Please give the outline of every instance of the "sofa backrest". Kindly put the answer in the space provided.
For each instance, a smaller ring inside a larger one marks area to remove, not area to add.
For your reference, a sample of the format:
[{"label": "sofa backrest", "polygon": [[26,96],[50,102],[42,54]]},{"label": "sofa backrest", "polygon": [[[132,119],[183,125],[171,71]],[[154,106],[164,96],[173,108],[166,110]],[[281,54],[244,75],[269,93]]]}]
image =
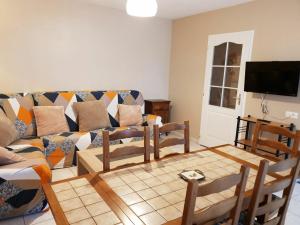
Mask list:
[{"label": "sofa backrest", "polygon": [[107,91],[60,91],[52,92],[24,93],[4,94],[0,94],[0,107],[14,123],[19,133],[20,138],[37,135],[36,134],[35,122],[32,110],[33,103],[36,106],[64,106],[66,118],[71,131],[78,131],[77,115],[72,106],[74,102],[80,102],[98,100],[102,100],[106,105],[112,127],[119,127],[118,116],[118,104],[137,105],[141,105],[144,112],[144,100],[141,92],[134,90],[115,90]]},{"label": "sofa backrest", "polygon": [[27,93],[22,93],[2,94],[0,92],[0,107],[4,112],[8,118],[12,121],[15,126],[18,133],[18,137],[21,138],[25,137],[34,136],[36,135],[36,129],[34,117],[32,109],[34,105],[34,103],[32,95]]},{"label": "sofa backrest", "polygon": [[134,90],[114,90],[112,91],[82,91],[52,92],[34,93],[33,97],[35,101],[35,105],[42,106],[49,106],[53,105],[58,106],[64,106],[65,110],[65,115],[71,131],[78,131],[77,115],[72,106],[74,102],[80,102],[98,100],[102,100],[105,104],[107,108],[109,115],[110,120],[112,127],[119,127],[118,116],[118,104],[136,105],[140,105],[144,108],[144,102],[142,94],[138,91]]}]

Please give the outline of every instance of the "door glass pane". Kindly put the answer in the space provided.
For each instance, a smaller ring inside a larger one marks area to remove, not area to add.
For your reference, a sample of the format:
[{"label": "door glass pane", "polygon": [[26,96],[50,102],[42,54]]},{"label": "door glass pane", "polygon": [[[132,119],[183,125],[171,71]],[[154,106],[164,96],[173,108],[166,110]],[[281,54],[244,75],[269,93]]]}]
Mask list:
[{"label": "door glass pane", "polygon": [[224,91],[223,98],[223,102],[222,106],[228,108],[235,109],[236,104],[237,90],[235,89],[229,89],[225,88]]},{"label": "door glass pane", "polygon": [[221,104],[221,100],[222,88],[211,87],[210,94],[209,104],[211,105],[220,106]]},{"label": "door glass pane", "polygon": [[227,43],[224,43],[220,45],[214,47],[214,56],[213,65],[225,65],[225,61],[226,53]]},{"label": "door glass pane", "polygon": [[211,84],[211,85],[216,86],[222,86],[223,84],[224,71],[224,67],[213,67],[212,71]]},{"label": "door glass pane", "polygon": [[228,52],[228,56],[227,65],[231,65],[240,66],[242,50],[242,44],[238,44],[230,42],[229,41]]},{"label": "door glass pane", "polygon": [[226,87],[231,87],[236,88],[238,87],[239,75],[240,68],[238,67],[227,67],[226,69],[225,86]]}]

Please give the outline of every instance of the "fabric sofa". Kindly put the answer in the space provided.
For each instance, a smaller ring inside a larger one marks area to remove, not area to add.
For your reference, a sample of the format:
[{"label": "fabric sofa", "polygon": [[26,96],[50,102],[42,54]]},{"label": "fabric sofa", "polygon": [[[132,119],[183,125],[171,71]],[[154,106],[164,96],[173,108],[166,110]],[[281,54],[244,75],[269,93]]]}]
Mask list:
[{"label": "fabric sofa", "polygon": [[[9,150],[20,154],[24,154],[27,163],[22,162],[6,166],[0,167],[0,218],[12,216],[22,215],[42,210],[46,207],[45,200],[41,186],[41,182],[49,182],[51,179],[51,169],[70,167],[76,163],[76,151],[80,151],[102,146],[102,129],[86,132],[79,132],[77,116],[72,106],[74,102],[80,102],[98,100],[102,100],[106,105],[110,120],[111,126],[104,129],[114,132],[121,129],[143,129],[142,126],[120,127],[118,120],[118,104],[135,105],[140,105],[144,110],[144,100],[142,95],[139,91],[131,90],[121,90],[119,91],[62,91],[50,92],[28,93],[0,94],[0,107],[5,113],[8,118],[13,121],[17,130],[19,136],[18,140],[5,147]],[[33,106],[64,106],[65,111],[65,115],[70,131],[56,134],[39,137],[36,136],[36,128],[34,115],[32,111]],[[161,124],[161,118],[153,115],[143,115],[143,126],[148,125]],[[25,206],[20,207],[9,203],[8,199],[14,197],[27,199]],[[31,200],[28,199],[28,188],[34,191],[35,195],[31,194]],[[134,139],[127,139],[120,142],[128,142]]]},{"label": "fabric sofa", "polygon": [[18,163],[2,166],[0,168],[0,219],[16,216],[30,214],[39,212],[48,208],[48,205],[42,187],[42,182],[51,182],[51,170],[42,152],[36,147],[19,147],[18,154],[22,155],[26,160]]}]

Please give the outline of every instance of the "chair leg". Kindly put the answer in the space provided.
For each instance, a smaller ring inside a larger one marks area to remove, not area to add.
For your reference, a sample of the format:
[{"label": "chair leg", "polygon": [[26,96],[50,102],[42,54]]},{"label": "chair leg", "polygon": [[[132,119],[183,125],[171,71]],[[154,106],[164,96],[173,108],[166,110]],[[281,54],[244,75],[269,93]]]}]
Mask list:
[{"label": "chair leg", "polygon": [[185,121],[184,124],[185,124],[184,135],[184,151],[185,153],[189,153],[190,151],[190,142],[189,138],[190,134],[188,133],[190,133],[189,128],[189,121]]},{"label": "chair leg", "polygon": [[154,125],[153,127],[154,131],[153,130],[154,142],[154,157],[155,159],[159,159],[160,158],[159,153],[159,127],[158,125]]}]

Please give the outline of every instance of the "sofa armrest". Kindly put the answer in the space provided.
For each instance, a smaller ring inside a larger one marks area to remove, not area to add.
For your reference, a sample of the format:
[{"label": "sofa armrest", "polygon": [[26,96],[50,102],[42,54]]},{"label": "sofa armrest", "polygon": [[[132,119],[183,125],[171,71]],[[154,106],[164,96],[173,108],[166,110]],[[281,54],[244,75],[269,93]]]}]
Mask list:
[{"label": "sofa armrest", "polygon": [[143,124],[150,126],[157,125],[161,126],[163,125],[162,122],[162,117],[156,115],[148,114],[144,114],[143,117]]},{"label": "sofa armrest", "polygon": [[44,159],[30,159],[21,162],[0,167],[0,218],[6,218],[18,216],[39,212],[45,210],[48,206],[46,198],[44,192],[42,188],[42,182],[51,182],[51,171]]}]

